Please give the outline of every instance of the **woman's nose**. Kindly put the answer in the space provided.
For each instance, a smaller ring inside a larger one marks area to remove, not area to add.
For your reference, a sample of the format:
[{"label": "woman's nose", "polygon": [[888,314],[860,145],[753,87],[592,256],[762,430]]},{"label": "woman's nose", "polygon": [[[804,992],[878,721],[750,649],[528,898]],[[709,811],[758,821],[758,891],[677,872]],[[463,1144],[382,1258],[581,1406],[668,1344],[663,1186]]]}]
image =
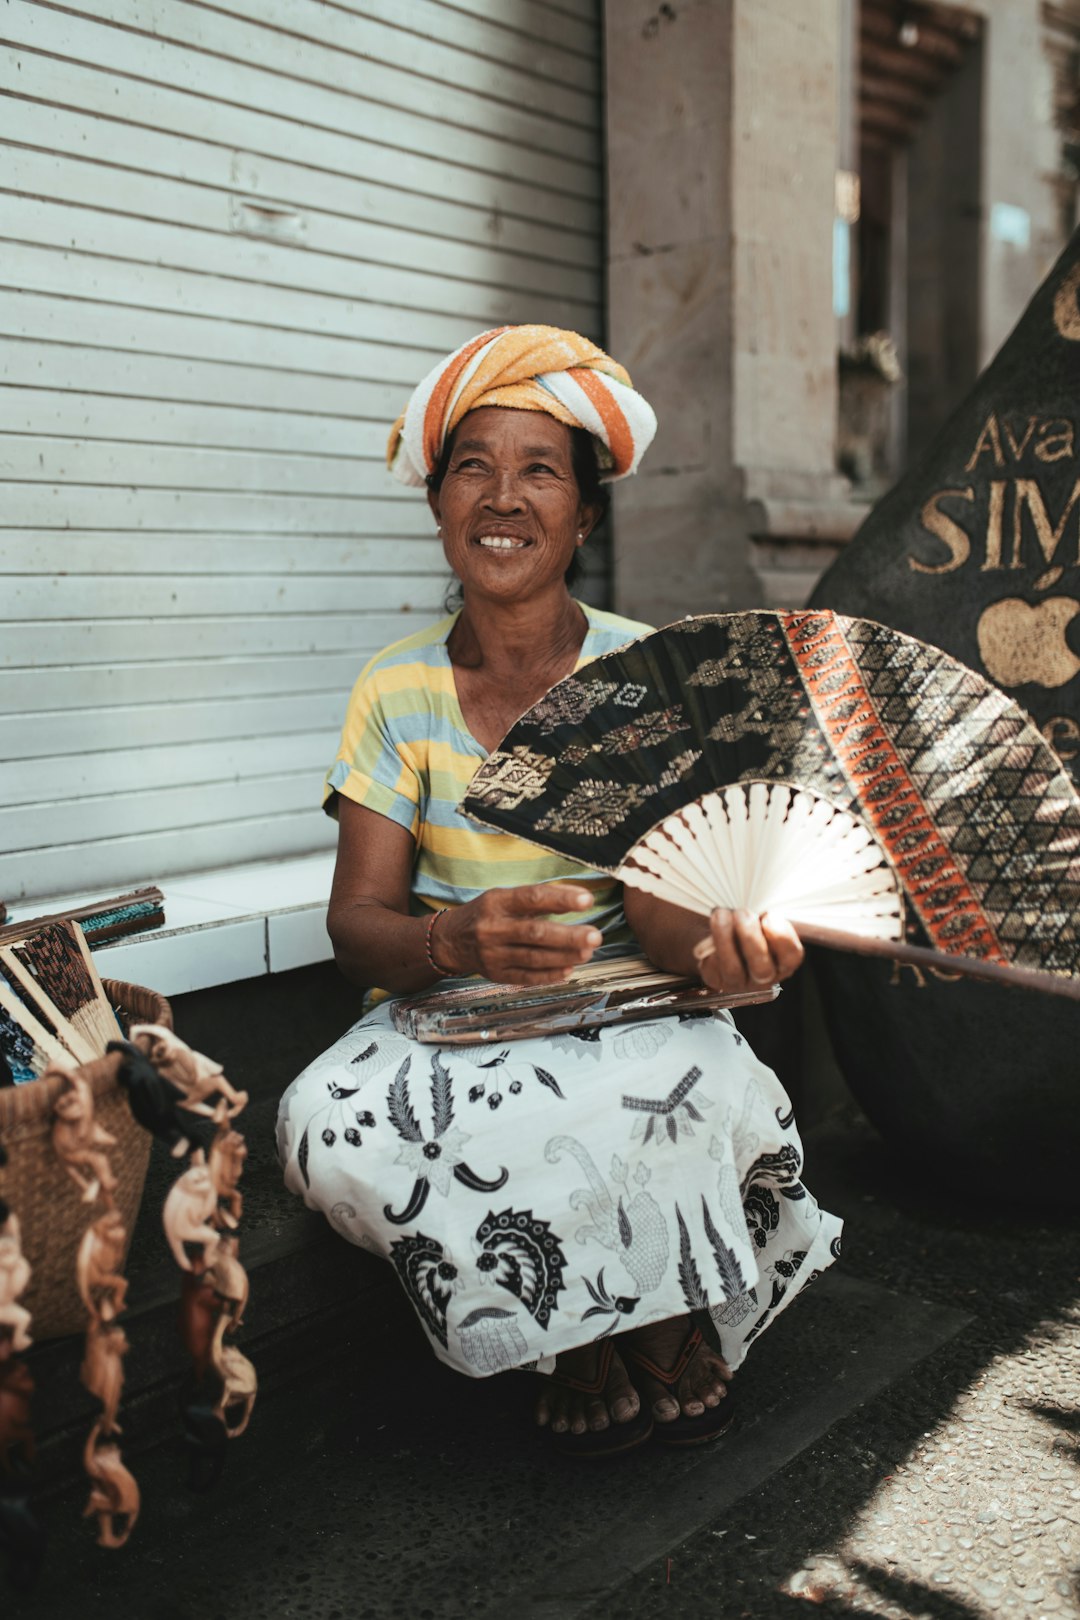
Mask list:
[{"label": "woman's nose", "polygon": [[511,470],[505,468],[494,475],[487,493],[487,499],[493,510],[504,513],[520,509],[523,504],[519,482]]}]

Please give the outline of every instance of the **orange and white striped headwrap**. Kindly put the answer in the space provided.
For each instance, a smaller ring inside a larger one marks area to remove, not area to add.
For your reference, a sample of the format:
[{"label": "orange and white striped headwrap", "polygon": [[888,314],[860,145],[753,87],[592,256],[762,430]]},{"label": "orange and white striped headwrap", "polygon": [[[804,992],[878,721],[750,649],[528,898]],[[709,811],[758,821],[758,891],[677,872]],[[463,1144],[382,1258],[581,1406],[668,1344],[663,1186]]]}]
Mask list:
[{"label": "orange and white striped headwrap", "polygon": [[584,427],[596,440],[601,476],[606,482],[633,474],[656,431],[656,416],[644,398],[633,389],[627,372],[594,344],[572,331],[541,325],[503,326],[480,334],[439,363],[417,387],[391,432],[387,453],[388,467],[402,483],[420,487],[435,470],[448,437],[468,411],[487,406],[543,411],[572,427]]}]

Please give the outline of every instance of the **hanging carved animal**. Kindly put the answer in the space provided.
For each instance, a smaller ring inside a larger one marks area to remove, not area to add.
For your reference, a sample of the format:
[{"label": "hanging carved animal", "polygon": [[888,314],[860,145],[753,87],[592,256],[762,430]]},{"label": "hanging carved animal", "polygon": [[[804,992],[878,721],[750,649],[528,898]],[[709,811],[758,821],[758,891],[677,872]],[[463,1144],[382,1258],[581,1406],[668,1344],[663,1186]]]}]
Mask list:
[{"label": "hanging carved animal", "polygon": [[99,1422],[101,1432],[105,1435],[122,1432],[116,1420],[124,1381],[123,1358],[130,1346],[123,1330],[117,1323],[95,1325],[88,1331],[80,1377],[87,1390],[101,1402],[103,1410]]},{"label": "hanging carved animal", "polygon": [[217,1210],[217,1194],[201,1149],[193,1153],[190,1166],[170,1189],[164,1204],[162,1218],[167,1241],[178,1266],[186,1272],[195,1268],[183,1249],[185,1243],[203,1245],[203,1264],[209,1262],[219,1240],[219,1234],[209,1222]]},{"label": "hanging carved animal", "polygon": [[30,1280],[31,1269],[22,1251],[20,1225],[17,1217],[12,1211],[0,1227],[0,1335],[6,1328],[11,1336],[7,1350],[0,1339],[0,1364],[7,1355],[27,1350],[33,1343],[29,1333],[31,1313],[17,1302]]},{"label": "hanging carved animal", "polygon": [[188,1047],[170,1030],[158,1025],[136,1025],[130,1030],[130,1039],[149,1059],[159,1074],[183,1091],[186,1099],[184,1105],[190,1112],[213,1118],[217,1106],[210,1099],[224,1098],[230,1119],[247,1105],[248,1094],[232,1087],[225,1076],[221,1065]]},{"label": "hanging carved animal", "polygon": [[248,1151],[243,1135],[235,1130],[219,1130],[211,1145],[208,1161],[209,1170],[217,1198],[219,1217],[227,1227],[236,1228],[242,1215],[243,1200],[237,1186],[243,1171]]},{"label": "hanging carved animal", "polygon": [[127,1092],[132,1114],[140,1125],[165,1144],[175,1157],[182,1156],[194,1146],[208,1147],[211,1134],[210,1126],[192,1117],[186,1106],[186,1093],[165,1076],[159,1074],[145,1053],[129,1042],[110,1042],[107,1052],[122,1054],[116,1077]]},{"label": "hanging carved animal", "polygon": [[239,1437],[247,1427],[257,1394],[257,1375],[252,1364],[236,1346],[218,1343],[213,1360],[215,1369],[222,1380],[222,1390],[215,1409],[230,1439]]},{"label": "hanging carved animal", "polygon": [[99,1442],[99,1428],[95,1425],[84,1449],[84,1467],[92,1483],[83,1517],[96,1516],[98,1520],[98,1545],[112,1549],[121,1548],[128,1539],[139,1516],[141,1500],[138,1484],[123,1463],[118,1445],[111,1441]]},{"label": "hanging carved animal", "polygon": [[196,1383],[201,1382],[210,1365],[214,1335],[221,1315],[221,1299],[206,1273],[200,1274],[189,1272],[182,1282],[180,1313],[180,1327],[181,1337],[191,1361]]},{"label": "hanging carved animal", "polygon": [[249,1296],[249,1280],[245,1269],[238,1258],[238,1240],[230,1235],[221,1238],[204,1274],[205,1278],[227,1308],[222,1313],[222,1319],[228,1322],[230,1331],[242,1325],[244,1312]]},{"label": "hanging carved animal", "polygon": [[77,1253],[76,1272],[78,1292],[88,1312],[106,1322],[113,1320],[124,1308],[129,1284],[120,1271],[123,1260],[127,1234],[119,1210],[111,1207],[85,1231]]},{"label": "hanging carved animal", "polygon": [[101,1192],[111,1197],[118,1184],[105,1149],[116,1145],[116,1139],[94,1120],[93,1094],[90,1085],[77,1071],[50,1069],[42,1076],[43,1080],[60,1076],[65,1085],[55,1103],[52,1142],[56,1155],[80,1191],[82,1202],[92,1204]]}]

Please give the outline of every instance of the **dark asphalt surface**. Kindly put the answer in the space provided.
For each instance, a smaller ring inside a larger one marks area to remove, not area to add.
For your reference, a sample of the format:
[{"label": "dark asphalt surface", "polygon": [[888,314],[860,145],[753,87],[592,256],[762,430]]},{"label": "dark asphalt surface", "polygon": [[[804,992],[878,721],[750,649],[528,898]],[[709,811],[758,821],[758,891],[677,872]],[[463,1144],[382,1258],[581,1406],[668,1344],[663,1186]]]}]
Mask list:
[{"label": "dark asphalt surface", "polygon": [[1039,1204],[994,1215],[975,1197],[894,1164],[874,1133],[851,1108],[807,1135],[807,1183],[847,1220],[844,1259],[766,1334],[737,1378],[738,1424],[716,1447],[679,1455],[652,1445],[618,1462],[575,1466],[554,1455],[530,1429],[528,1379],[463,1380],[432,1361],[395,1288],[374,1288],[340,1313],[314,1321],[283,1361],[293,1372],[261,1398],[250,1432],[232,1447],[223,1484],[209,1497],[188,1494],[177,1443],[138,1453],[136,1421],[131,1441],[145,1506],[128,1549],[104,1554],[81,1516],[81,1487],[42,1503],[51,1534],[49,1561],[34,1595],[0,1603],[0,1613],[99,1620],[456,1620],[460,1616],[555,1620],[707,1615],[716,1620],[821,1614],[967,1620],[1080,1616],[1080,1250],[1075,1221]]}]

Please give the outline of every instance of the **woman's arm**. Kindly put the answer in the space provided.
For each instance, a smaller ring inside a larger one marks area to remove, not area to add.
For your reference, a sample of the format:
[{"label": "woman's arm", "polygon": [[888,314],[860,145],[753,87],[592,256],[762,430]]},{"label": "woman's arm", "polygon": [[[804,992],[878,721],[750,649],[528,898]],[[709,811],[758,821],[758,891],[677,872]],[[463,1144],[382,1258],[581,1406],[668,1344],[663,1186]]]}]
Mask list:
[{"label": "woman's arm", "polygon": [[[411,878],[415,852],[414,839],[405,827],[341,795],[338,802],[339,828],[338,850],[327,924],[337,963],[348,980],[364,987],[378,985],[396,994],[415,992],[436,983],[441,976],[430,965],[425,944],[430,918],[409,916]],[[589,891],[577,885],[561,883],[492,890],[438,918],[430,937],[433,956],[441,969],[458,976],[478,973],[495,982],[534,984],[562,982],[577,964],[589,960],[603,936],[593,926],[551,922],[550,915],[588,909],[593,901]]]},{"label": "woman's arm", "polygon": [[[710,988],[735,994],[759,988],[788,978],[803,963],[804,950],[792,925],[784,919],[718,908],[708,920],[627,885],[624,889],[624,909],[630,928],[651,961],[663,971],[700,977]],[[715,951],[699,961],[693,947],[711,935]]]}]

